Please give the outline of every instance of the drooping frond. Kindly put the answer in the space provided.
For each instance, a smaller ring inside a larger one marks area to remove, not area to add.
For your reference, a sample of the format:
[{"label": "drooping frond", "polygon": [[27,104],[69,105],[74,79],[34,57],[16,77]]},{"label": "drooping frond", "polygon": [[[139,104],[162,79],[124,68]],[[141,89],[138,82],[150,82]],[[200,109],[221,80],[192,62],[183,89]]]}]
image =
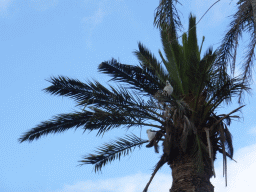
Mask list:
[{"label": "drooping frond", "polygon": [[129,135],[127,135],[123,138],[118,138],[117,140],[103,144],[103,146],[96,149],[99,149],[96,151],[94,151],[98,154],[91,154],[84,156],[84,160],[78,161],[82,163],[80,165],[88,164],[92,164],[95,165],[94,168],[95,172],[100,171],[101,171],[102,167],[109,163],[117,159],[121,160],[119,159],[121,158],[119,157],[128,155],[137,147],[142,147],[140,146],[148,141],[146,140],[140,139],[140,138],[133,134]]},{"label": "drooping frond", "polygon": [[245,91],[249,92],[250,88],[244,83],[242,77],[241,79],[241,75],[237,77],[232,78],[227,75],[226,72],[223,72],[223,75],[225,75],[225,81],[223,78],[222,80],[218,78],[218,72],[212,76],[212,77],[207,89],[208,91],[208,96],[209,100],[207,101],[205,114],[206,116],[208,112],[213,112],[224,100],[228,105],[232,100],[232,98],[239,95],[241,91]]},{"label": "drooping frond", "polygon": [[94,115],[92,114],[94,113],[86,111],[88,112],[77,112],[66,114],[62,114],[55,116],[51,120],[45,121],[33,128],[29,131],[25,133],[19,138],[19,142],[29,141],[30,142],[36,139],[39,139],[41,136],[50,134],[51,133],[60,133],[68,130],[71,128],[77,128],[80,126],[86,126],[86,123],[87,125],[89,119]]},{"label": "drooping frond", "polygon": [[154,170],[151,177],[149,181],[145,187],[143,191],[143,192],[147,192],[149,186],[158,170],[167,162],[167,158],[166,154],[163,154],[157,164],[155,165]]},{"label": "drooping frond", "polygon": [[[151,98],[146,102],[135,93],[131,94],[128,90],[122,87],[114,88],[110,86],[110,90],[108,89],[98,82],[88,82],[88,84],[81,83],[80,81],[63,77],[56,78],[52,78],[51,81],[52,85],[44,90],[55,95],[67,96],[72,98],[79,102],[78,105],[84,106],[85,110],[78,112],[67,114],[61,114],[48,121],[43,122],[23,135],[20,139],[20,142],[26,141],[32,141],[39,138],[43,135],[54,133],[62,132],[71,128],[82,126],[84,130],[98,130],[98,135],[104,134],[107,131],[123,125],[127,128],[134,126],[147,126],[161,128],[162,121],[161,116],[157,111],[157,106]],[[159,122],[154,124],[146,122],[149,120]]]},{"label": "drooping frond", "polygon": [[[244,84],[248,84],[248,83],[251,78],[251,69],[253,65],[254,49],[256,45],[254,26],[252,8],[251,2],[246,0],[242,0],[237,3],[238,5],[238,11],[233,15],[233,19],[230,24],[230,28],[224,37],[222,43],[218,49],[218,57],[215,63],[220,66],[225,72],[229,63],[230,65],[231,72],[234,76],[235,69],[237,51],[239,38],[242,37],[243,32],[249,32],[251,39],[250,43],[247,49],[245,57],[244,62],[242,62],[243,70],[243,80]],[[241,102],[241,96],[244,90],[240,90],[239,103]],[[222,73],[220,73],[221,78]]]},{"label": "drooping frond", "polygon": [[147,68],[149,67],[142,68],[138,66],[129,65],[118,63],[117,60],[113,59],[110,61],[103,62],[98,66],[99,71],[108,74],[113,77],[112,80],[113,80],[130,84],[132,89],[133,88],[142,91],[143,91],[149,94],[153,95],[157,92],[156,91],[164,87],[164,85],[160,78],[157,76],[154,70]]},{"label": "drooping frond", "polygon": [[[243,1],[245,0],[238,2],[238,11],[233,15],[233,19],[231,23],[230,24],[230,28],[223,39],[221,46],[218,49],[219,54],[218,55],[218,60],[217,64],[222,65],[222,67],[226,69],[226,65],[229,63],[230,59],[235,58],[234,53],[238,39],[238,38],[242,36],[242,34],[243,30],[247,27],[250,22],[253,22],[251,16],[252,18],[252,7],[249,1]],[[231,69],[234,74],[235,66],[235,62],[230,62],[234,65],[229,67],[231,68]]]},{"label": "drooping frond", "polygon": [[245,106],[241,106],[239,107],[228,114],[225,115],[221,117],[215,115],[213,116],[214,122],[211,123],[210,132],[212,134],[217,136],[217,143],[212,144],[215,148],[215,154],[217,150],[218,151],[223,154],[223,176],[225,176],[225,182],[227,187],[227,156],[233,160],[233,149],[232,138],[231,134],[227,128],[227,126],[222,121],[228,117],[232,117],[230,115],[240,110],[240,109]]},{"label": "drooping frond", "polygon": [[176,7],[175,3],[179,3],[178,0],[160,0],[159,6],[156,8],[155,13],[154,21],[154,25],[161,29],[171,31],[173,38],[174,40],[176,37],[177,29],[180,29],[182,26]]}]

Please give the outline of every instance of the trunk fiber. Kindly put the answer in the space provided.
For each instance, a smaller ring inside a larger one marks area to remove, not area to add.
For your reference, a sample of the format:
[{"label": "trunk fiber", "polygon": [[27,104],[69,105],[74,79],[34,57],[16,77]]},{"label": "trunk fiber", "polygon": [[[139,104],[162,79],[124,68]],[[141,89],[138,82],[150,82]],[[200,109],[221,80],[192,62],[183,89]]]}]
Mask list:
[{"label": "trunk fiber", "polygon": [[[214,192],[214,186],[210,183],[210,179],[213,175],[213,173],[211,169],[211,166],[205,166],[205,168],[200,172],[197,171],[197,167],[194,162],[192,158],[185,155],[183,157],[178,160],[174,160],[170,165],[172,172],[173,181],[172,186],[170,190],[170,192]],[[208,164],[209,165],[210,161],[208,162],[203,162]]]}]

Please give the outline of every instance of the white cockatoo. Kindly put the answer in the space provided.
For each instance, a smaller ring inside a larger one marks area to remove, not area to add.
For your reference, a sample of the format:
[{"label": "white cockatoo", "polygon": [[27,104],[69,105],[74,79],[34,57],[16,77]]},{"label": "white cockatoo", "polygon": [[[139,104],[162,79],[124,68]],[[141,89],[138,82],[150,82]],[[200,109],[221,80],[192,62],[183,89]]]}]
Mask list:
[{"label": "white cockatoo", "polygon": [[153,132],[151,129],[147,129],[146,131],[148,136],[149,142],[155,137],[156,133],[157,132]]},{"label": "white cockatoo", "polygon": [[159,153],[159,148],[158,143],[159,139],[157,142],[157,135],[156,137],[157,132],[150,130],[152,129],[147,129],[147,131],[146,131],[148,136],[149,142],[149,144],[145,146],[148,147],[146,148],[153,147],[154,145],[155,152],[158,153]]},{"label": "white cockatoo", "polygon": [[167,94],[167,96],[170,96],[172,93],[173,92],[173,88],[168,80],[166,82],[166,86],[164,88],[164,92],[168,93]]}]

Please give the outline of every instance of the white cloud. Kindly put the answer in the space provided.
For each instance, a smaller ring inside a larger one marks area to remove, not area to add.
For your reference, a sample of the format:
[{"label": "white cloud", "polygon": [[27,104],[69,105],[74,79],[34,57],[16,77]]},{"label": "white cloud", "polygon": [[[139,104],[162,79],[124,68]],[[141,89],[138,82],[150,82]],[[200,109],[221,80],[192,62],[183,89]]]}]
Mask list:
[{"label": "white cloud", "polygon": [[256,144],[253,145],[249,146],[248,146],[238,150],[235,154],[235,158],[237,161],[237,163],[228,161],[228,186],[226,189],[224,186],[225,182],[223,177],[222,176],[222,166],[217,167],[216,171],[217,173],[217,178],[211,180],[213,184],[215,187],[215,191],[221,192],[242,191],[254,191],[255,186],[255,181],[254,177],[256,169]]},{"label": "white cloud", "polygon": [[[151,175],[147,174],[137,173],[137,174],[120,178],[113,178],[105,180],[92,181],[90,180],[82,182],[79,182],[74,185],[65,185],[63,189],[58,191],[59,192],[82,192],[86,191],[95,192],[103,192],[107,191],[112,192],[141,192],[144,188],[148,181]],[[155,191],[167,191],[170,189],[172,181],[171,175],[161,174],[163,173],[158,173],[155,177],[150,186],[148,192]]]},{"label": "white cloud", "polygon": [[[215,187],[215,191],[222,192],[245,191],[254,191],[255,178],[254,174],[256,171],[256,144],[253,145],[249,146],[239,149],[235,154],[236,163],[233,161],[228,161],[228,185],[229,186],[225,187],[225,180],[222,175],[223,170],[222,166],[222,162],[218,162],[216,168],[215,167],[217,177],[210,180]],[[87,191],[94,192],[103,192],[107,191],[112,192],[140,192],[143,190],[151,175],[149,174],[137,173],[137,174],[119,178],[114,178],[103,180],[91,181],[93,180],[83,181],[79,182],[73,185],[66,185],[61,189],[56,192],[83,192]],[[171,188],[172,178],[170,174],[157,173],[150,186],[147,192],[167,191]]]}]

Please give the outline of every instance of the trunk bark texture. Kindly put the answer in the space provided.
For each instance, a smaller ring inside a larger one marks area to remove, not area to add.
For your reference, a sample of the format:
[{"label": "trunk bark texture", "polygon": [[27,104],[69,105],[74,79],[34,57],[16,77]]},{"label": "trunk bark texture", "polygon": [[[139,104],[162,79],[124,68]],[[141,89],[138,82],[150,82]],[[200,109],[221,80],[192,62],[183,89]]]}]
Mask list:
[{"label": "trunk bark texture", "polygon": [[197,167],[193,159],[187,155],[181,155],[183,156],[176,160],[173,160],[170,166],[172,170],[172,174],[173,180],[172,186],[170,190],[170,192],[214,192],[214,186],[210,183],[210,179],[213,175],[213,173],[211,169],[210,159],[209,158],[209,162],[204,162],[207,166],[200,172],[197,171]]}]

